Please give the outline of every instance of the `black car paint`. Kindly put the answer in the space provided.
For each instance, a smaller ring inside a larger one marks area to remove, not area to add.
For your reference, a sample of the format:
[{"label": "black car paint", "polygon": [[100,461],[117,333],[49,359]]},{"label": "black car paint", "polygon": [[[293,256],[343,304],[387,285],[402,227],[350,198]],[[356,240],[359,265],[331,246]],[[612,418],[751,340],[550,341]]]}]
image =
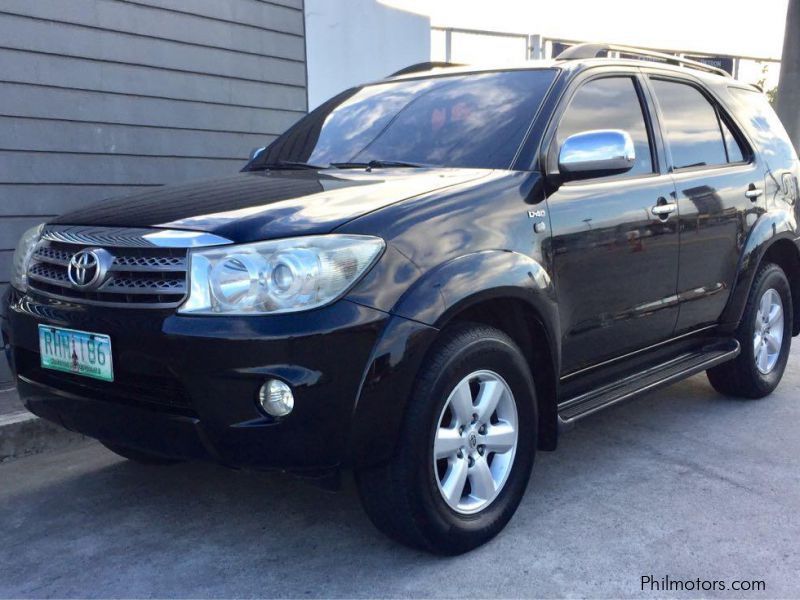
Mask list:
[{"label": "black car paint", "polygon": [[[622,72],[639,78],[646,91],[648,73],[664,74],[701,85],[724,107],[730,81],[632,62],[573,61],[559,65],[559,74],[521,146],[512,169],[489,171],[447,168],[246,172],[221,181],[168,188],[97,205],[59,218],[58,223],[138,227],[147,226],[209,231],[238,242],[332,232],[379,235],[387,242],[382,258],[345,298],[330,306],[300,314],[263,317],[193,317],[143,310],[105,310],[9,292],[3,326],[11,361],[37,350],[36,324],[42,322],[111,334],[114,348],[145,366],[130,377],[149,377],[148,365],[158,364],[183,382],[193,399],[192,414],[162,414],[148,407],[105,402],[77,380],[69,393],[22,377],[19,390],[31,410],[82,432],[169,455],[203,457],[230,464],[297,469],[373,464],[391,457],[417,372],[440,329],[472,307],[510,300],[540,325],[534,337],[552,371],[554,394],[546,395],[542,439],[555,440],[556,403],[678,349],[698,337],[732,330],[740,319],[757,264],[774,244],[786,244],[797,262],[798,205],[783,183],[783,173],[797,174],[797,163],[774,152],[766,159],[761,151],[770,138],[756,140],[746,125],[729,115],[755,153],[747,164],[674,173],[658,125],[658,109],[649,90],[645,96],[654,131],[659,173],[645,178],[565,183],[552,170],[551,132],[569,96],[585,78]],[[297,389],[297,410],[284,419],[265,418],[254,406],[258,384],[270,376],[285,380]],[[666,195],[678,199],[680,212],[666,220],[642,212]],[[765,194],[754,202],[744,196],[749,183],[764,184]],[[638,209],[636,216],[619,208],[632,202]],[[683,252],[683,241],[701,251]]]},{"label": "black car paint", "polygon": [[483,171],[466,169],[385,170],[380,174],[352,170],[342,171],[332,169],[324,171],[247,171],[225,178],[168,187],[108,201],[63,215],[52,223],[106,226],[151,227],[209,232],[239,243],[286,237],[328,233],[358,216],[381,209],[399,201],[484,176]]},{"label": "black car paint", "polygon": [[[296,469],[336,466],[344,452],[349,414],[367,359],[389,315],[346,300],[305,314],[302,319],[287,314],[268,319],[240,317],[189,317],[153,310],[123,310],[75,305],[59,305],[13,295],[9,313],[14,366],[20,373],[19,392],[33,412],[91,436],[166,454],[213,459],[230,465],[277,466]],[[115,359],[115,383],[107,383],[73,376],[68,379],[38,367],[38,321],[81,330],[110,332]],[[146,402],[146,396],[125,398],[118,388],[154,382],[157,377],[177,378],[191,399],[191,409],[168,409]],[[271,375],[292,384],[298,404],[290,419],[278,420],[260,413],[254,401],[261,383]],[[331,350],[346,347],[346,352]]]}]

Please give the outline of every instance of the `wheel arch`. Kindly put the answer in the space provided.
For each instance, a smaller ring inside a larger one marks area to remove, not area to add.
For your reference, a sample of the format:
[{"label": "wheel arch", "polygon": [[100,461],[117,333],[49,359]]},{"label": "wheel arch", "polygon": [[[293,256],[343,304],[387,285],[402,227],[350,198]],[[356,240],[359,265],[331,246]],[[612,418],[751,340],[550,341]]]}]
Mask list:
[{"label": "wheel arch", "polygon": [[792,336],[800,335],[800,251],[794,241],[783,238],[778,239],[767,248],[760,261],[759,265],[769,262],[776,264],[783,270],[789,282],[792,300]]},{"label": "wheel arch", "polygon": [[793,302],[793,335],[800,335],[800,248],[798,248],[797,225],[794,213],[789,210],[775,210],[762,215],[754,225],[741,252],[737,274],[729,300],[720,320],[723,330],[734,332],[742,319],[751,287],[760,266],[766,261],[774,262],[782,268],[789,279]]},{"label": "wheel arch", "polygon": [[554,354],[554,344],[551,335],[536,308],[517,296],[499,294],[486,298],[472,297],[448,313],[436,326],[441,330],[457,323],[476,323],[491,326],[506,333],[517,345],[523,353],[533,375],[537,398],[538,424],[538,448],[542,450],[554,450],[557,446],[558,426],[556,392],[558,376],[557,358]]},{"label": "wheel arch", "polygon": [[355,467],[365,467],[388,460],[394,452],[404,417],[406,404],[412,392],[416,377],[441,330],[454,322],[470,320],[495,326],[509,334],[521,347],[534,371],[539,405],[540,445],[541,449],[552,449],[556,446],[557,427],[555,387],[560,360],[558,329],[558,310],[551,279],[541,264],[528,256],[506,251],[485,251],[462,256],[429,271],[409,289],[397,303],[375,347],[364,375],[352,415],[350,459]]}]

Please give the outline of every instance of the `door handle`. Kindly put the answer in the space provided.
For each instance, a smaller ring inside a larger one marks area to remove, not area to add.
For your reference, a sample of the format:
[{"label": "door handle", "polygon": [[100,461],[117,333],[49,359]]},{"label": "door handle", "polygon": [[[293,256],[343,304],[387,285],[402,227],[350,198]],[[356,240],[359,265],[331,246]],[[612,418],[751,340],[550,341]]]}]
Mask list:
[{"label": "door handle", "polygon": [[750,184],[746,192],[745,191],[745,196],[752,201],[754,201],[760,197],[763,193],[763,189],[759,188],[754,184]]},{"label": "door handle", "polygon": [[665,218],[671,213],[677,209],[677,204],[673,203],[663,202],[665,203],[660,203],[652,207],[651,211],[654,215]]}]

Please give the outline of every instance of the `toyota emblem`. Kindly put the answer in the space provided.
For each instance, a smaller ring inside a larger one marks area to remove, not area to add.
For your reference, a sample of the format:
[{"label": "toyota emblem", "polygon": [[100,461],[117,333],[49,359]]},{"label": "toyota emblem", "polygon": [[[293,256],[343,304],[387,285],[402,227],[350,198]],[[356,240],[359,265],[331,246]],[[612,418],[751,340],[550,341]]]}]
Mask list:
[{"label": "toyota emblem", "polygon": [[73,255],[68,264],[67,275],[70,282],[75,288],[86,290],[97,287],[103,280],[107,271],[108,261],[104,257],[105,252],[101,250],[84,249]]}]

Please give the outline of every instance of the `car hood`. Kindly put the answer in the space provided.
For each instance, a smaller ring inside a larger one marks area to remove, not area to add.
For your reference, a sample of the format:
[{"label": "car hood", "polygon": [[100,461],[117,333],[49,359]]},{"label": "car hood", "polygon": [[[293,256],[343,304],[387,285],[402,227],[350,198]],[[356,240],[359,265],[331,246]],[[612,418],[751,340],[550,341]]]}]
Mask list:
[{"label": "car hood", "polygon": [[400,201],[486,176],[491,171],[471,169],[424,169],[329,170],[317,171],[269,171],[245,172],[226,178],[160,188],[151,191],[104,201],[59,217],[53,223],[76,225],[126,227],[151,227],[203,231],[222,236],[236,242],[243,242],[300,235],[328,233],[350,220]]}]

